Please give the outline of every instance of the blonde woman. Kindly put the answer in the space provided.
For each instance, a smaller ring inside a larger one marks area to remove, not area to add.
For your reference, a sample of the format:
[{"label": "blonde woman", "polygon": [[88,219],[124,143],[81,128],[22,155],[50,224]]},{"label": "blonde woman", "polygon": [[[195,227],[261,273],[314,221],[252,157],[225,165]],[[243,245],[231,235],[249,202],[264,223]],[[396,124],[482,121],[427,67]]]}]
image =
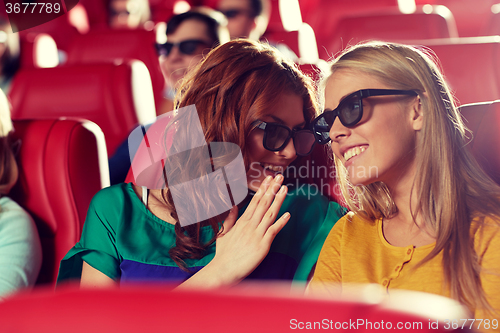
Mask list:
[{"label": "blonde woman", "polygon": [[[335,225],[324,244],[310,288],[312,292],[319,292],[331,283],[340,283],[343,288],[352,283],[377,283],[388,289],[408,289],[449,296],[465,304],[477,319],[488,319],[490,330],[498,326],[500,303],[500,188],[486,176],[467,149],[468,133],[441,73],[430,57],[415,48],[403,45],[372,42],[355,46],[345,51],[331,65],[331,72],[325,82],[325,112],[313,121],[312,125],[318,142],[324,144],[330,142],[334,152],[339,181],[351,212]],[[480,329],[489,329],[484,324]]]},{"label": "blonde woman", "polygon": [[8,294],[23,288],[32,287],[35,283],[41,267],[42,255],[40,241],[36,227],[31,217],[15,202],[7,196],[10,190],[16,182],[18,177],[18,170],[9,141],[8,135],[13,129],[10,117],[9,105],[4,93],[0,90],[0,300]]}]

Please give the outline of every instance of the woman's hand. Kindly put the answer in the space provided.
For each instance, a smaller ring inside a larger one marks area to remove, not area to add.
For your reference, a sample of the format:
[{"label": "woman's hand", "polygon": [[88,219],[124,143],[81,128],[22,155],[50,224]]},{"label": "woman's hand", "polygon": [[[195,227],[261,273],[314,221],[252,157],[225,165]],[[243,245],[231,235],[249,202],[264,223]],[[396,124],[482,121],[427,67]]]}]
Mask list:
[{"label": "woman's hand", "polygon": [[260,264],[267,254],[274,239],[278,232],[282,229],[289,219],[290,214],[286,213],[274,223],[280,208],[287,193],[287,186],[281,186],[283,179],[283,175],[278,175],[273,181],[270,177],[264,181],[241,217],[236,222],[237,212],[236,206],[232,208],[230,215],[226,219],[224,223],[224,232],[218,237],[216,245],[216,254],[213,262],[220,262],[225,274],[232,277],[235,282],[239,282],[248,275]]},{"label": "woman's hand", "polygon": [[288,221],[290,217],[290,213],[285,213],[274,223],[287,193],[287,186],[281,186],[283,179],[283,175],[277,175],[274,180],[269,176],[264,180],[242,216],[236,221],[238,212],[237,208],[233,207],[224,222],[224,230],[216,240],[216,253],[214,259],[205,267],[180,286],[182,287],[215,287],[236,284],[248,275],[260,264],[267,254],[275,237]]}]

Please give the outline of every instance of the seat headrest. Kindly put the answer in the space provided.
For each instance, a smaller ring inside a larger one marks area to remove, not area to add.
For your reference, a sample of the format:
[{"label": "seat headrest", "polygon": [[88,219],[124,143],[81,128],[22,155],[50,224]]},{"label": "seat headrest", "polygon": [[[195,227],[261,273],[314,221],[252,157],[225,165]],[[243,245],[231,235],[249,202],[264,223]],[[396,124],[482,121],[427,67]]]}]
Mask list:
[{"label": "seat headrest", "polygon": [[90,64],[58,67],[54,68],[36,68],[19,71],[13,81],[9,95],[12,103],[12,119],[73,117],[87,119],[97,124],[105,134],[108,153],[113,154],[117,147],[125,140],[132,129],[139,123],[143,123],[154,119],[156,115],[154,100],[149,74],[144,65],[138,61],[117,64],[111,63]]},{"label": "seat headrest", "polygon": [[104,137],[97,125],[89,121],[76,119],[47,119],[43,120],[15,120],[13,139],[21,142],[17,158],[19,173],[19,179],[9,195],[31,214],[34,219],[38,229],[42,245],[43,261],[38,283],[55,283],[58,271],[59,262],[67,252],[79,239],[91,199],[100,189],[109,185],[109,174]]},{"label": "seat headrest", "polygon": [[460,107],[460,111],[465,119],[465,124],[473,132],[473,137],[468,146],[474,156],[485,172],[498,184],[500,184],[500,99],[492,102],[468,104]]}]

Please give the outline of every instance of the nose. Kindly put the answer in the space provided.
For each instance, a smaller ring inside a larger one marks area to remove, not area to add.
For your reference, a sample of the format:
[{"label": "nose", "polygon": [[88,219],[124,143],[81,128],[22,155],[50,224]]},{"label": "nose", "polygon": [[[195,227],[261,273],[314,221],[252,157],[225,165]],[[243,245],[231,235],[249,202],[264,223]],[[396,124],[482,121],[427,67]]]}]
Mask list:
[{"label": "nose", "polygon": [[343,125],[338,117],[336,117],[332,126],[329,133],[329,136],[332,141],[337,143],[344,138],[350,135],[351,131],[351,130]]},{"label": "nose", "polygon": [[276,153],[286,158],[287,159],[295,159],[297,155],[296,156],[296,151],[294,145],[293,140],[291,137],[290,139],[285,147],[281,150],[277,152]]},{"label": "nose", "polygon": [[170,52],[166,57],[167,60],[171,62],[178,61],[176,60],[182,59],[182,54],[180,51],[178,46],[177,45],[173,47]]}]

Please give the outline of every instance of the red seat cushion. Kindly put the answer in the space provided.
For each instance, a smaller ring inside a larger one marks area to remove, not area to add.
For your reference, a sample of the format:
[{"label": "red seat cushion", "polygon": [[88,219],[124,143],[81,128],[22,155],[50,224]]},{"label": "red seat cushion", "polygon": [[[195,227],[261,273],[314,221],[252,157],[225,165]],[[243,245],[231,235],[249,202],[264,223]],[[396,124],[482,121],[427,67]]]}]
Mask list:
[{"label": "red seat cushion", "polygon": [[67,64],[80,64],[110,61],[117,59],[124,59],[129,60],[134,59],[142,61],[148,69],[151,77],[156,104],[158,106],[162,99],[162,94],[165,82],[159,63],[158,56],[155,49],[156,36],[154,31],[148,31],[140,29],[124,29],[122,30],[102,29],[93,31],[75,38],[68,50]]}]

